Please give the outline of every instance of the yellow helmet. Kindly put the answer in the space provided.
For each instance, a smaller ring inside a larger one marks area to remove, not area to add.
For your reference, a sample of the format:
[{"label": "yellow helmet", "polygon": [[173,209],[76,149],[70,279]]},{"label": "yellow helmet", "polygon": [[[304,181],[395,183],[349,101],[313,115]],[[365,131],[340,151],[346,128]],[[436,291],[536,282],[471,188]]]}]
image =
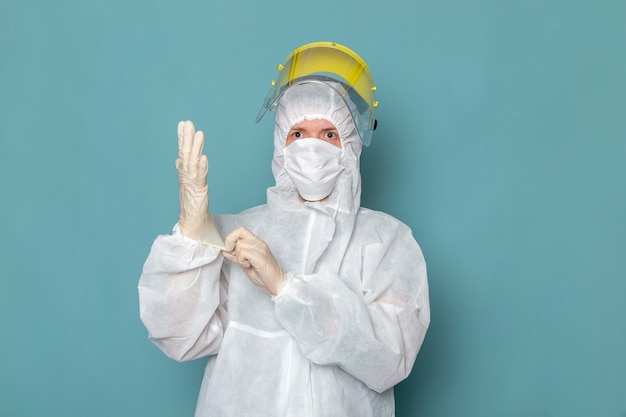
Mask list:
[{"label": "yellow helmet", "polygon": [[283,64],[278,65],[278,71],[277,79],[272,81],[269,92],[257,116],[256,122],[260,121],[269,110],[273,110],[282,95],[290,86],[308,82],[327,82],[340,93],[349,108],[363,144],[367,147],[371,140],[372,133],[376,126],[375,112],[378,106],[375,96],[377,88],[374,83],[372,75],[367,65],[355,52],[344,46],[333,42],[315,42],[297,48],[288,56]]}]

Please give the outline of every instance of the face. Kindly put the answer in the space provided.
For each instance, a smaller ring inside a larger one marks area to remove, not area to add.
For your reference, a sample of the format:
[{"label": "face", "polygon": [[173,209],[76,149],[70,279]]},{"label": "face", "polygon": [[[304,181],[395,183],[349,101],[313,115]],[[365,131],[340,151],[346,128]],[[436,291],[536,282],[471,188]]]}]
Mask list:
[{"label": "face", "polygon": [[314,120],[303,120],[292,127],[288,133],[286,141],[286,147],[298,139],[311,138],[317,138],[325,141],[341,149],[341,141],[336,128],[331,122],[323,119],[316,119]]}]

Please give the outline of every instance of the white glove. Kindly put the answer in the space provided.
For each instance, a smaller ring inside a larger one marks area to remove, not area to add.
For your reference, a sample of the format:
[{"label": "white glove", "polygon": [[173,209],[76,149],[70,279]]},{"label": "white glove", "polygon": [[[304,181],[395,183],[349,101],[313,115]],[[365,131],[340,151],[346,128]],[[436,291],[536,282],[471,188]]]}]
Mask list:
[{"label": "white glove", "polygon": [[222,252],[225,258],[238,264],[246,273],[252,282],[270,295],[276,295],[279,287],[287,278],[286,274],[271,252],[266,243],[244,227],[240,227],[228,235],[225,240],[225,248]]},{"label": "white glove", "polygon": [[208,157],[202,154],[204,142],[204,132],[196,131],[192,121],[181,121],[178,125],[178,140],[179,154],[175,164],[179,174],[180,192],[180,208],[179,227],[184,235],[195,240],[199,240],[206,244],[223,248],[223,241],[215,229],[209,213],[207,176],[208,168]]}]

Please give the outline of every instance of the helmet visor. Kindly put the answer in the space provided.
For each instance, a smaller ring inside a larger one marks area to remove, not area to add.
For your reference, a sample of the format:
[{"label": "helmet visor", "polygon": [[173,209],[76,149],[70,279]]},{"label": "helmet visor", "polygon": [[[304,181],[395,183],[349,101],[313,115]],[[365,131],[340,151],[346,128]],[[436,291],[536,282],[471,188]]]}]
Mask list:
[{"label": "helmet visor", "polygon": [[360,136],[365,146],[369,145],[375,124],[375,115],[378,103],[375,99],[376,87],[371,73],[365,62],[354,52],[345,46],[330,42],[317,42],[302,46],[291,53],[283,64],[279,65],[277,79],[273,81],[267,96],[257,116],[258,123],[268,111],[274,109],[278,101],[287,88],[293,85],[309,82],[336,82],[341,86],[339,91],[349,108]]}]

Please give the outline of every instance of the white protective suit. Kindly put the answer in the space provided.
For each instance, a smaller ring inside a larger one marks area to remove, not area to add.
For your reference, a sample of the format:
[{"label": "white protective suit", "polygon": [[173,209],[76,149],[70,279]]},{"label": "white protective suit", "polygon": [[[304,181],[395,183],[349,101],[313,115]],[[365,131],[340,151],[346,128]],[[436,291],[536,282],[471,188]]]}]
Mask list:
[{"label": "white protective suit", "polygon": [[[427,276],[424,258],[408,227],[389,215],[360,207],[361,186],[359,161],[362,145],[349,112],[340,96],[327,85],[311,83],[290,87],[280,101],[275,114],[274,154],[272,168],[277,184],[267,190],[268,203],[234,215],[216,215],[212,218],[223,237],[241,225],[265,241],[289,277],[273,298],[253,284],[239,266],[224,259],[219,251],[184,236],[176,225],[172,235],[158,236],[145,263],[139,286],[141,318],[148,330],[150,339],[170,358],[184,362],[209,355],[195,416],[237,417],[270,416],[314,417],[337,416],[394,416],[393,386],[408,377],[430,322]],[[283,151],[289,129],[304,118],[328,120],[336,126],[342,141],[344,168],[330,196],[323,202],[302,202],[283,166]]]}]

